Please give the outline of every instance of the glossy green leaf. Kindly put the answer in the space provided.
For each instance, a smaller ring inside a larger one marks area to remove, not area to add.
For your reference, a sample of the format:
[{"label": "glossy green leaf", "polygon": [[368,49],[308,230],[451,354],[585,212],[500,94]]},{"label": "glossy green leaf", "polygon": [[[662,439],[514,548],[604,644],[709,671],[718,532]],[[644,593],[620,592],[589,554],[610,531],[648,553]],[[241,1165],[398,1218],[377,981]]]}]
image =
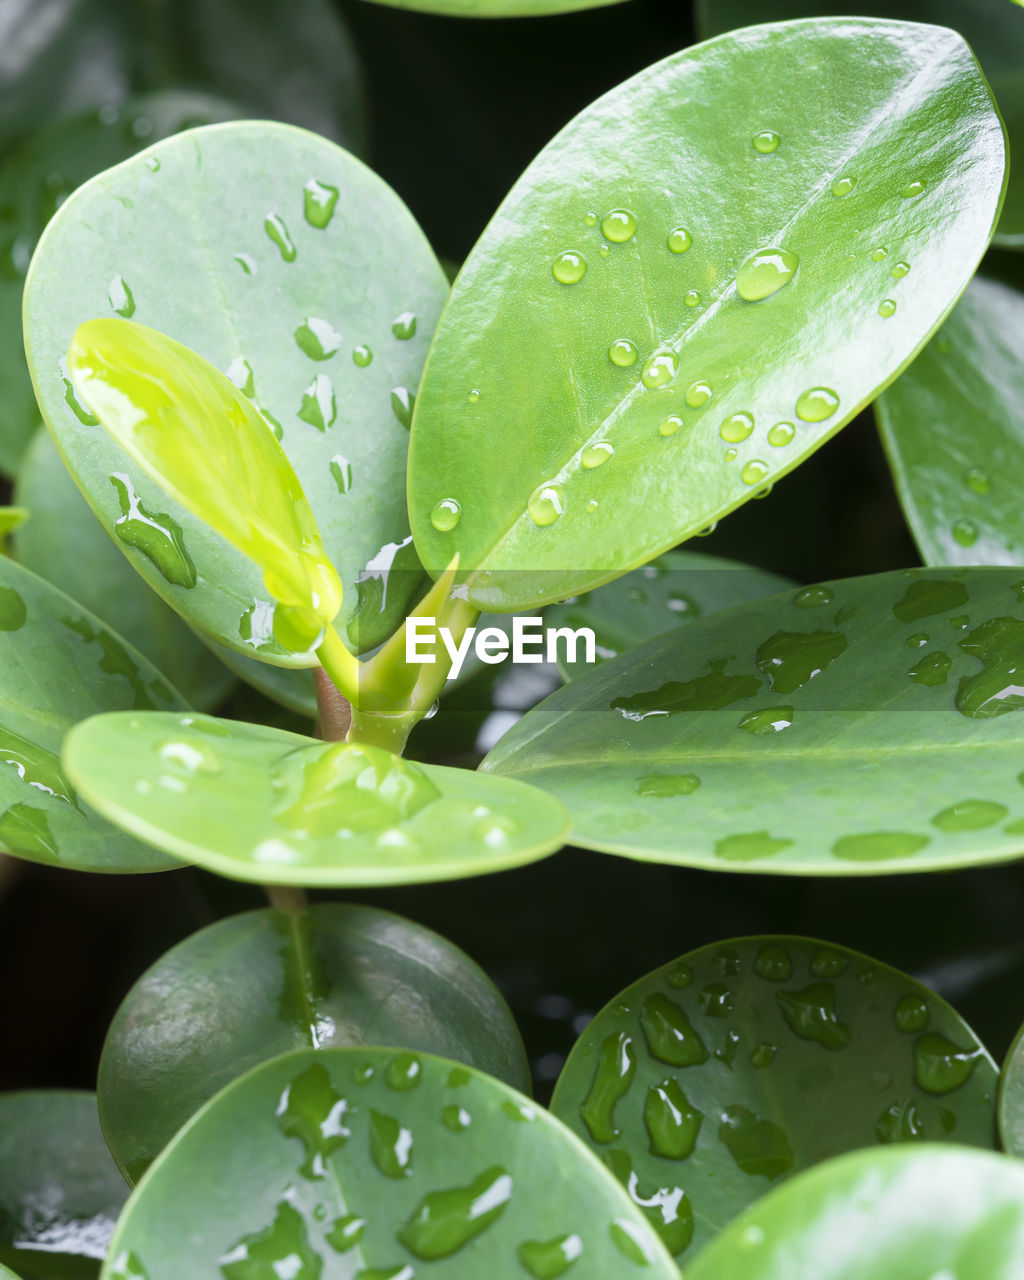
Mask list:
[{"label": "glossy green leaf", "polygon": [[998,1106],[998,1123],[1002,1144],[1006,1151],[1019,1158],[1024,1158],[1024,1026],[1014,1039],[1006,1055],[1000,1076]]},{"label": "glossy green leaf", "polygon": [[563,842],[568,820],[561,803],[528,786],[466,770],[415,764],[380,748],[316,740],[269,727],[190,716],[133,713],[92,718],[65,739],[63,762],[73,783],[108,819],[163,849],[234,879],[304,885],[377,885],[449,879],[492,872],[533,861],[556,850]]},{"label": "glossy green leaf", "polygon": [[134,1182],[188,1118],[221,1088],[257,1064],[288,1050],[376,1044],[439,1054],[479,1068],[524,1091],[529,1091],[529,1072],[522,1041],[505,1001],[481,969],[464,952],[431,931],[393,914],[364,906],[323,902],[293,915],[267,909],[219,921],[175,946],[139,979],[120,1007],[110,1027],[99,1068],[98,1091],[102,1124],[111,1149],[129,1181]]},{"label": "glossy green leaf", "polygon": [[0,470],[15,474],[22,454],[39,422],[39,412],[25,360],[21,330],[23,282],[35,244],[53,213],[80,184],[160,138],[168,137],[190,126],[236,118],[240,110],[221,99],[193,92],[169,91],[132,99],[119,108],[93,109],[62,120],[29,138],[0,163],[0,337],[0,397],[5,408],[0,420]]},{"label": "glossy green leaf", "polygon": [[60,761],[61,740],[73,723],[99,712],[135,708],[184,708],[185,702],[146,659],[78,603],[6,557],[0,556],[0,671],[4,672],[0,701],[0,852],[76,870],[119,873],[166,870],[178,862],[124,834],[100,818],[77,792]]},{"label": "glossy green leaf", "polygon": [[1024,566],[1024,518],[1017,479],[1024,471],[1024,295],[1006,286],[979,277],[972,284],[945,325],[906,372],[876,402],[876,414],[900,500],[925,564],[1003,564]]},{"label": "glossy green leaf", "polygon": [[944,869],[1018,858],[1024,850],[1024,571],[999,569],[904,570],[808,587],[698,620],[606,664],[545,700],[510,730],[483,763],[486,771],[531,782],[564,802],[573,817],[572,843],[642,859],[736,871],[847,875]]},{"label": "glossy green leaf", "polygon": [[94,1280],[128,1190],[106,1146],[100,1130],[94,1093],[40,1091],[0,1094],[0,1279],[10,1275],[3,1264],[15,1269],[22,1280]]},{"label": "glossy green leaf", "polygon": [[[560,599],[615,577],[704,528],[789,471],[851,419],[908,362],[958,298],[989,240],[1002,195],[1005,146],[991,96],[966,45],[950,30],[851,19],[757,27],[688,50],[648,69],[594,103],[563,130],[526,171],[479,241],[457,279],[424,370],[410,454],[410,513],[419,555],[435,573],[458,550],[474,602],[491,611]],[[903,282],[889,276],[897,260],[913,265]],[[758,144],[774,123],[784,141]]]},{"label": "glossy green leaf", "polygon": [[218,705],[234,684],[234,676],[132,569],[102,529],[72,481],[47,432],[40,430],[26,452],[15,490],[19,502],[32,511],[32,520],[17,533],[15,548],[18,561],[87,607],[145,655],[200,710]]},{"label": "glossy green leaf", "polygon": [[64,358],[79,323],[113,311],[108,292],[113,279],[131,289],[135,319],[186,344],[227,374],[282,431],[282,444],[302,483],[346,591],[340,623],[358,630],[359,647],[372,647],[394,628],[421,579],[407,539],[404,476],[408,440],[406,408],[448,285],[417,225],[392,191],[353,157],[322,139],[284,126],[249,122],[197,131],[165,142],[85,186],[60,209],[39,246],[26,288],[26,344],[45,418],[83,491],[109,533],[132,504],[165,527],[194,567],[200,590],[181,584],[182,574],[162,560],[160,543],[126,553],[148,582],[194,625],[237,651],[282,665],[311,665],[312,656],[285,652],[271,635],[271,601],[255,568],[149,480],[107,437],[68,389]]},{"label": "glossy green leaf", "polygon": [[1024,1168],[1005,1156],[931,1144],[927,1149],[909,1148],[856,1152],[829,1162],[769,1194],[731,1226],[687,1269],[687,1280],[953,1280],[1016,1280],[1024,1266]]},{"label": "glossy green leaf", "polygon": [[[862,15],[935,24],[959,30],[978,58],[996,98],[1007,129],[1011,150],[1019,153],[1024,145],[1024,75],[1020,74],[1024,56],[1024,16],[1016,13],[1005,0],[981,0],[968,4],[960,0],[860,0],[853,8]],[[820,16],[846,16],[852,7],[844,0],[697,0],[698,26],[706,37],[756,23]],[[999,223],[997,242],[1024,245],[1024,172],[1012,165],[1006,200]]]},{"label": "glossy green leaf", "polygon": [[[788,578],[723,558],[687,552],[669,552],[643,567],[587,594],[546,610],[545,619],[547,626],[593,629],[598,663],[606,661],[672,628],[739,603],[773,594],[794,585]],[[575,654],[560,646],[558,667],[565,680],[577,678],[591,669],[579,647]]]},{"label": "glossy green leaf", "polygon": [[287,1274],[294,1280],[360,1275],[363,1280],[409,1280],[427,1274],[439,1280],[559,1276],[572,1268],[592,1280],[678,1280],[678,1273],[638,1209],[582,1143],[546,1111],[491,1077],[441,1058],[383,1049],[331,1049],[290,1053],[265,1064],[224,1090],[179,1133],[139,1184],[118,1225],[102,1280],[179,1280],[184,1274],[253,1280]]},{"label": "glossy green leaf", "polygon": [[1,506],[0,511],[0,538],[20,528],[27,520],[29,516],[28,510],[23,507],[15,506]]},{"label": "glossy green leaf", "polygon": [[786,935],[737,939],[701,948],[642,978],[611,1001],[589,1025],[573,1049],[556,1086],[551,1109],[600,1155],[646,1213],[672,1253],[688,1259],[778,1181],[842,1152],[883,1143],[946,1140],[988,1148],[995,1146],[996,1066],[964,1021],[939,997],[903,973],[842,947]]},{"label": "glossy green leaf", "polygon": [[438,14],[451,17],[486,18],[537,17],[608,6],[622,0],[376,0],[391,7]]},{"label": "glossy green leaf", "polygon": [[[325,551],[316,521],[300,482],[273,431],[247,396],[224,374],[188,348],[161,333],[125,319],[97,319],[79,326],[68,354],[68,370],[79,402],[95,417],[117,444],[171,496],[231,543],[261,570],[264,586],[274,601],[273,632],[287,650],[305,650],[335,618],[342,604],[342,587]],[[163,544],[163,568],[178,585],[192,589],[199,578],[178,541],[171,555]],[[133,535],[136,546],[152,546],[152,528],[146,524]],[[119,495],[128,491],[123,479],[114,476]]]}]

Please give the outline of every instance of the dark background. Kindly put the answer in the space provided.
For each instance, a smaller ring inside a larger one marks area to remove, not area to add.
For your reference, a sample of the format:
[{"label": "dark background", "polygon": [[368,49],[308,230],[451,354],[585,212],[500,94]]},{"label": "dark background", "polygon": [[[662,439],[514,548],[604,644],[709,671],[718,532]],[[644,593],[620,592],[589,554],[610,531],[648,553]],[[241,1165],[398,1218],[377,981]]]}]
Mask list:
[{"label": "dark background", "polygon": [[[436,929],[464,948],[493,975],[513,1007],[526,1041],[542,1098],[583,1020],[643,973],[696,946],[755,931],[796,932],[844,943],[915,974],[956,1004],[999,1058],[1017,1027],[1024,965],[1024,872],[1015,865],[928,876],[824,880],[720,874],[655,866],[571,848],[533,867],[472,880],[348,895],[389,908]],[[355,1],[342,6],[363,59],[373,124],[369,161],[408,203],[442,257],[460,262],[519,173],[556,131],[594,98],[635,72],[693,42],[689,6],[664,0],[640,0],[586,13],[534,20],[468,21],[406,13]],[[0,864],[0,1088],[92,1085],[105,1030],[118,1003],[141,972],[175,942],[225,914],[265,904],[261,891],[190,870],[156,876],[98,877],[7,861]],[[742,558],[806,581],[915,564],[918,558],[907,537],[870,416],[864,414],[762,501],[750,502],[698,548]],[[446,753],[467,752],[491,697],[486,680],[462,696],[460,714],[438,715],[429,733],[450,736]]]}]

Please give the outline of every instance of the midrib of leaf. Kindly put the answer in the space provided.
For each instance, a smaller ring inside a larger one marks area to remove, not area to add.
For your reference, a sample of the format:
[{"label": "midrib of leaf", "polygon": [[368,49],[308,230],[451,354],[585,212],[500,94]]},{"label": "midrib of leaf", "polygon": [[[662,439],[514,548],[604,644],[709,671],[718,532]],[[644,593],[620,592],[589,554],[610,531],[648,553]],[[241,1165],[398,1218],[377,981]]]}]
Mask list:
[{"label": "midrib of leaf", "polygon": [[301,913],[287,913],[289,940],[294,951],[296,979],[295,986],[302,1017],[301,1025],[307,1033],[311,1048],[315,1050],[321,1047],[318,1040],[317,1021],[313,992],[309,984],[310,964],[311,959],[306,942]]}]

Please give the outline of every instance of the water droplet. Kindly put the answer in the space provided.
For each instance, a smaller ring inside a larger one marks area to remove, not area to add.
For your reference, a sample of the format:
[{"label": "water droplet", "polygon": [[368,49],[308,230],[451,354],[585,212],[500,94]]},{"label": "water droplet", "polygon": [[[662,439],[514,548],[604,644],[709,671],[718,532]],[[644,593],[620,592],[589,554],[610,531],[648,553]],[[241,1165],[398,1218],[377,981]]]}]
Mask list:
[{"label": "water droplet", "polygon": [[778,706],[750,712],[739,721],[738,727],[755,736],[773,735],[784,730],[792,725],[794,717],[794,708],[790,706]]},{"label": "water droplet", "polygon": [[708,1052],[700,1036],[693,1026],[683,1008],[661,993],[655,993],[644,1001],[641,1013],[641,1025],[651,1054],[660,1061],[673,1066],[684,1067],[700,1064],[708,1059]]},{"label": "water droplet", "polygon": [[699,306],[702,300],[702,296],[698,290],[690,289],[685,293],[683,301],[686,306],[691,308]]},{"label": "water droplet", "polygon": [[339,191],[337,187],[312,179],[305,184],[303,191],[304,215],[307,223],[316,229],[324,230],[328,227],[333,218],[339,197]]},{"label": "water droplet", "polygon": [[831,193],[833,197],[840,198],[847,196],[852,193],[856,186],[857,178],[845,176],[836,179],[831,185]]},{"label": "water droplet", "polygon": [[652,1258],[636,1225],[627,1219],[620,1219],[612,1222],[609,1228],[609,1234],[613,1244],[623,1256],[637,1265],[646,1267],[651,1264]]},{"label": "water droplet", "polygon": [[335,1151],[344,1146],[351,1134],[344,1122],[349,1104],[334,1090],[326,1068],[314,1062],[291,1082],[281,1095],[276,1114],[279,1129],[287,1137],[298,1138],[304,1148],[305,1158],[301,1166],[301,1173],[310,1180],[326,1176],[326,1160]]},{"label": "water droplet", "polygon": [[774,447],[782,447],[791,443],[795,436],[795,427],[790,422],[779,422],[771,427],[767,435],[768,443]]},{"label": "water droplet", "polygon": [[255,395],[255,384],[254,373],[250,364],[243,356],[237,356],[230,364],[226,370],[226,375],[236,388],[251,400]]},{"label": "water droplet", "polygon": [[418,1057],[411,1053],[407,1052],[398,1055],[389,1062],[387,1069],[386,1077],[389,1087],[398,1092],[407,1092],[418,1086],[422,1076],[422,1066]]},{"label": "water droplet", "polygon": [[731,447],[725,451],[724,456],[726,462],[734,462],[738,454],[738,450]]},{"label": "water droplet", "polygon": [[133,1251],[122,1251],[111,1264],[110,1280],[149,1280],[148,1273],[143,1266],[137,1254]]},{"label": "water droplet", "polygon": [[839,407],[839,398],[834,391],[825,387],[813,387],[801,393],[796,402],[796,412],[798,417],[805,422],[814,423],[824,421],[833,415]]},{"label": "water droplet", "polygon": [[911,668],[907,672],[908,677],[918,683],[926,686],[935,687],[945,683],[952,664],[950,657],[942,652],[936,651],[924,656]]},{"label": "water droplet", "polygon": [[125,318],[130,318],[134,315],[136,308],[134,297],[130,288],[122,276],[116,274],[108,286],[108,298],[111,308],[119,315]]},{"label": "water droplet", "polygon": [[401,1178],[412,1174],[413,1137],[410,1130],[404,1127],[393,1117],[375,1110],[370,1110],[370,1149],[374,1163],[380,1172],[389,1178]]},{"label": "water droplet", "polygon": [[60,856],[56,842],[48,824],[47,812],[23,802],[17,802],[0,814],[0,846],[15,854],[41,857],[45,860],[57,860]]},{"label": "water droplet", "polygon": [[643,797],[665,798],[689,795],[696,791],[701,785],[699,777],[693,773],[679,774],[666,774],[652,773],[639,778],[636,783],[636,793]]},{"label": "water droplet", "polygon": [[973,522],[965,519],[961,519],[955,522],[952,528],[953,537],[958,544],[966,548],[972,547],[977,543],[979,536],[979,530]]},{"label": "water droplet", "polygon": [[978,468],[973,468],[968,470],[965,476],[965,480],[968,487],[975,493],[982,495],[987,494],[990,490],[990,480],[987,474],[982,470]]},{"label": "water droplet", "polygon": [[362,344],[355,347],[352,352],[352,361],[358,367],[363,368],[367,367],[372,363],[373,357],[372,351],[366,344]]},{"label": "water droplet", "polygon": [[877,314],[883,318],[888,318],[895,314],[897,307],[897,303],[892,299],[885,299],[879,305]]},{"label": "water droplet", "polygon": [[900,196],[905,199],[911,199],[921,194],[925,189],[925,183],[919,180],[915,180],[906,185],[900,192]]},{"label": "water droplet", "polygon": [[614,341],[609,348],[609,358],[613,364],[624,368],[633,365],[638,357],[638,352],[634,343],[627,339],[621,338]]},{"label": "water droplet", "polygon": [[722,439],[730,442],[737,443],[744,441],[750,436],[754,429],[755,421],[751,414],[744,412],[738,412],[725,419],[721,424],[719,433]]},{"label": "water droplet", "polygon": [[799,266],[798,255],[784,248],[770,248],[757,251],[745,260],[737,272],[736,285],[740,297],[749,302],[755,302],[770,297],[793,279]]},{"label": "water droplet", "polygon": [[64,400],[81,424],[87,426],[99,426],[99,419],[86,410],[78,400],[72,383],[68,377],[62,375],[62,380],[64,388]]},{"label": "water droplet", "polygon": [[746,463],[741,472],[741,478],[744,483],[750,486],[756,485],[763,481],[769,470],[768,464],[761,460],[755,459]]},{"label": "water droplet", "polygon": [[443,1108],[441,1113],[442,1123],[451,1131],[457,1133],[462,1132],[469,1128],[472,1122],[472,1117],[467,1110],[455,1104],[449,1104]]},{"label": "water droplet", "polygon": [[683,989],[689,986],[693,980],[693,970],[686,962],[678,962],[665,975],[665,979],[668,985],[675,989]]},{"label": "water droplet", "polygon": [[294,332],[295,342],[305,355],[316,361],[324,361],[336,354],[342,342],[342,335],[336,331],[328,321],[315,317],[308,317]]},{"label": "water droplet", "polygon": [[692,237],[688,230],[681,226],[672,230],[669,234],[667,240],[667,244],[670,251],[674,254],[681,254],[686,252],[692,245]]},{"label": "water droplet", "polygon": [[470,1071],[464,1067],[457,1066],[450,1069],[446,1082],[447,1086],[453,1088],[458,1088],[463,1087],[471,1083],[472,1077]]},{"label": "water droplet", "polygon": [[755,149],[762,154],[771,154],[777,150],[781,141],[780,135],[772,129],[766,129],[760,131],[753,136],[752,143]]},{"label": "water droplet", "polygon": [[910,264],[905,261],[898,261],[890,270],[890,276],[895,279],[900,279],[906,276],[910,270]]},{"label": "water droplet", "polygon": [[872,251],[871,256],[872,261],[877,262],[881,262],[887,257],[888,249],[884,246],[879,246]]},{"label": "water droplet", "polygon": [[911,856],[925,847],[931,841],[929,836],[902,832],[866,832],[841,837],[833,843],[831,851],[835,857],[855,861],[880,861]]},{"label": "water droplet", "polygon": [[187,779],[203,776],[212,776],[220,773],[223,766],[219,755],[210,745],[197,737],[185,736],[165,740],[155,749],[162,765],[172,773]]},{"label": "water droplet", "polygon": [[6,587],[0,586],[0,631],[11,631],[20,630],[24,625],[27,619],[27,610],[23,598],[15,589]]},{"label": "water droplet", "polygon": [[794,1163],[794,1154],[785,1131],[773,1122],[761,1119],[744,1106],[734,1105],[723,1110],[718,1131],[718,1138],[728,1150],[738,1168],[749,1176],[763,1176],[771,1182],[790,1171]]},{"label": "water droplet", "polygon": [[915,1042],[915,1079],[917,1084],[928,1093],[941,1095],[954,1091],[966,1083],[983,1057],[983,1051],[977,1044],[966,1048],[957,1045],[944,1035],[936,1032],[926,1032]]},{"label": "water droplet", "polygon": [[645,363],[641,376],[641,380],[644,386],[649,389],[656,389],[661,388],[668,384],[676,375],[678,367],[678,358],[674,352],[668,351],[655,353]]},{"label": "water droplet", "polygon": [[991,619],[974,630],[957,644],[965,653],[980,660],[984,668],[975,675],[961,678],[954,703],[958,711],[969,718],[992,718],[1024,707],[1024,622],[1008,617]]},{"label": "water droplet", "polygon": [[793,844],[793,839],[772,837],[767,830],[754,832],[738,833],[720,838],[715,842],[715,855],[723,860],[737,862],[748,862],[772,856]]},{"label": "water droplet", "polygon": [[754,970],[762,979],[772,982],[781,982],[788,981],[792,975],[792,963],[788,952],[778,944],[766,943],[761,946],[754,962]]},{"label": "water droplet", "polygon": [[599,441],[585,447],[581,454],[581,464],[586,469],[593,469],[599,467],[614,454],[614,446],[608,441]]},{"label": "water droplet", "polygon": [[305,389],[297,416],[303,421],[323,432],[333,425],[336,419],[336,402],[333,384],[329,376],[325,374],[318,374],[312,383]]},{"label": "water droplet", "polygon": [[848,962],[846,957],[840,952],[825,948],[819,948],[813,955],[810,967],[812,975],[817,978],[835,978],[842,974],[847,967]]},{"label": "water droplet", "polygon": [[636,1073],[636,1056],[631,1037],[623,1032],[606,1037],[602,1043],[593,1081],[587,1096],[578,1111],[594,1141],[603,1144],[612,1141],[621,1134],[614,1122],[615,1107],[630,1089]]},{"label": "water droplet", "polygon": [[600,257],[607,257],[610,252],[610,246],[606,243],[602,242],[598,250]]},{"label": "water droplet", "polygon": [[395,318],[391,327],[394,338],[401,340],[410,340],[415,336],[417,329],[417,316],[409,311],[405,311]]},{"label": "water droplet", "polygon": [[845,1049],[851,1041],[851,1031],[849,1026],[839,1021],[836,1012],[837,993],[834,984],[827,982],[816,982],[798,991],[776,991],[776,999],[786,1023],[794,1033],[803,1039],[815,1042],[832,1051]]},{"label": "water droplet", "polygon": [[537,527],[548,527],[563,515],[565,507],[565,495],[564,486],[560,483],[552,481],[539,485],[530,496],[527,506],[529,517]]},{"label": "water droplet", "polygon": [[546,1242],[536,1241],[527,1241],[518,1248],[518,1257],[525,1270],[536,1280],[556,1280],[567,1272],[583,1252],[583,1243],[579,1235],[571,1234],[562,1236]]},{"label": "water droplet", "polygon": [[610,704],[611,709],[619,710],[625,719],[642,720],[650,716],[669,716],[697,710],[717,710],[736,701],[754,696],[760,688],[761,681],[754,675],[726,675],[724,669],[729,658],[709,662],[709,672],[686,682],[669,681],[655,689],[615,698]]},{"label": "water droplet", "polygon": [[220,1275],[226,1280],[261,1280],[267,1276],[286,1276],[293,1280],[318,1280],[323,1262],[310,1244],[304,1219],[295,1207],[286,1200],[278,1203],[273,1223],[262,1231],[244,1236],[230,1252],[219,1259]]},{"label": "water droplet", "polygon": [[432,510],[430,518],[433,527],[440,532],[447,532],[452,530],[458,525],[461,515],[461,506],[454,498],[445,498],[438,501]]},{"label": "water droplet", "polygon": [[699,1000],[702,1011],[707,1018],[724,1018],[733,1011],[732,994],[728,987],[720,983],[713,983],[704,987],[700,993]]},{"label": "water droplet", "polygon": [[354,1214],[350,1214],[338,1218],[334,1223],[326,1236],[327,1243],[338,1253],[347,1252],[359,1244],[365,1232],[366,1220]]},{"label": "water droplet", "polygon": [[847,639],[842,633],[821,630],[809,633],[777,632],[760,646],[756,655],[757,666],[769,677],[771,689],[778,693],[790,693],[802,687],[827,669],[847,649]]},{"label": "water droplet", "polygon": [[108,478],[116,491],[121,514],[114,524],[114,533],[121,542],[140,551],[149,559],[168,582],[186,588],[193,588],[197,581],[196,569],[185,546],[183,530],[169,514],[149,511],[139,499],[127,474],[117,473]]},{"label": "water droplet", "polygon": [[676,1079],[668,1079],[648,1088],[644,1105],[644,1121],[650,1141],[649,1147],[652,1154],[666,1159],[685,1160],[691,1155],[696,1145],[704,1115],[689,1102]]},{"label": "water droplet", "polygon": [[982,830],[998,824],[1008,816],[1009,811],[1006,806],[997,802],[974,799],[968,799],[945,808],[931,818],[932,825],[945,832],[961,832]]},{"label": "water droplet", "polygon": [[887,1144],[912,1141],[922,1137],[924,1127],[915,1104],[909,1099],[894,1103],[884,1110],[875,1127],[876,1137],[880,1143]]},{"label": "water droplet", "polygon": [[683,424],[682,419],[675,415],[671,415],[663,420],[659,425],[658,431],[660,436],[667,438],[675,434]]},{"label": "water droplet", "polygon": [[587,263],[583,255],[575,251],[564,251],[554,261],[551,269],[555,280],[565,285],[570,285],[578,283],[586,273]]},{"label": "water droplet", "polygon": [[[911,623],[926,617],[951,611],[967,603],[968,597],[967,587],[960,581],[927,577],[918,579],[911,583],[900,600],[893,607],[893,614],[900,622]],[[928,636],[920,636],[920,644],[927,643]]]},{"label": "water droplet", "polygon": [[712,388],[706,381],[698,380],[691,384],[686,390],[684,398],[689,408],[700,408],[712,398]]},{"label": "water droplet", "polygon": [[413,415],[415,404],[415,395],[403,386],[391,389],[390,402],[393,414],[402,426],[407,430],[411,429]]},{"label": "water droplet", "polygon": [[265,218],[264,227],[266,234],[277,247],[283,260],[287,263],[294,262],[297,256],[297,251],[284,220],[275,213],[271,213]]},{"label": "water droplet", "polygon": [[597,212],[589,211],[585,213],[583,220],[585,225],[589,227],[597,226],[598,218]]},{"label": "water droplet", "polygon": [[915,994],[905,994],[897,1003],[894,1015],[896,1026],[902,1032],[908,1034],[915,1034],[924,1030],[928,1023],[930,1014],[927,1002],[922,996]]},{"label": "water droplet", "polygon": [[242,269],[246,276],[254,276],[259,271],[256,262],[250,255],[242,253],[234,256],[234,260]]},{"label": "water droplet", "polygon": [[512,1195],[513,1181],[505,1169],[498,1165],[486,1170],[466,1186],[428,1193],[396,1235],[398,1239],[416,1258],[429,1261],[450,1257],[483,1232],[502,1216]]},{"label": "water droplet", "polygon": [[637,221],[635,217],[630,211],[623,209],[614,209],[604,216],[601,223],[601,230],[606,240],[616,243],[625,243],[634,236],[637,230]]}]

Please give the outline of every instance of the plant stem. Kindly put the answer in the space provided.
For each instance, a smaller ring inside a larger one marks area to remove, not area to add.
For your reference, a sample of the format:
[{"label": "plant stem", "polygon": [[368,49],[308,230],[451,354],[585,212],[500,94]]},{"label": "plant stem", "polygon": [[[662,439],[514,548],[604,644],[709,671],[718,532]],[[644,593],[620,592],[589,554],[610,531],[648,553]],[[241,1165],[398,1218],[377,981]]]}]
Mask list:
[{"label": "plant stem", "polygon": [[298,886],[265,885],[264,887],[272,908],[276,909],[291,915],[296,915],[308,906],[307,894],[304,889]]},{"label": "plant stem", "polygon": [[360,700],[360,683],[363,665],[344,645],[333,626],[328,626],[321,644],[317,650],[317,655],[324,670],[334,685],[353,707],[358,707]]},{"label": "plant stem", "polygon": [[319,736],[326,741],[340,741],[345,740],[351,726],[353,717],[352,705],[333,682],[324,667],[317,667],[313,672],[319,716]]}]

